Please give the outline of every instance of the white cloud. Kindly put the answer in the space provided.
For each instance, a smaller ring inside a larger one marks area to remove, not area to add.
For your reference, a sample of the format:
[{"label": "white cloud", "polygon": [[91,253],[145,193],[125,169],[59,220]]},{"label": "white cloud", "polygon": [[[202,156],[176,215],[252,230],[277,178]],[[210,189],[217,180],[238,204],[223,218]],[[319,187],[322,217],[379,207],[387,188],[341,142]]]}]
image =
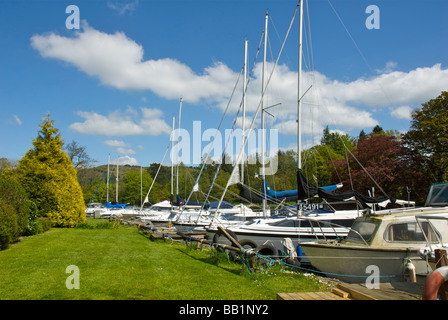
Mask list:
[{"label": "white cloud", "polygon": [[21,120],[18,116],[14,114],[13,116],[16,122],[19,126],[22,125],[22,121]]},{"label": "white cloud", "polygon": [[120,154],[125,154],[127,155],[132,154],[136,154],[136,153],[133,149],[129,148],[131,146],[130,145],[120,140],[106,140],[105,139],[104,144],[111,147],[116,147],[116,152]]},{"label": "white cloud", "polygon": [[108,1],[107,6],[115,11],[120,15],[123,15],[127,13],[131,13],[136,10],[136,8],[138,4],[138,0],[135,0],[130,2],[128,1],[124,1],[116,2],[118,1],[113,2],[109,2]]},{"label": "white cloud", "polygon": [[31,40],[31,46],[38,51],[43,57],[60,59],[73,65],[90,76],[97,77],[103,84],[125,90],[150,90],[167,99],[177,99],[181,97],[186,101],[197,102],[201,99],[213,100],[222,98],[230,94],[229,88],[236,80],[236,74],[225,65],[218,62],[212,66],[205,68],[203,74],[195,74],[191,68],[175,59],[167,58],[155,60],[143,60],[143,47],[130,39],[122,32],[117,32],[113,34],[109,34],[96,30],[83,21],[81,31],[75,33],[75,37],[63,37],[53,33],[42,35],[32,35]]},{"label": "white cloud", "polygon": [[[410,119],[411,106],[418,106],[422,103],[440,94],[441,91],[448,87],[448,69],[442,69],[440,63],[431,67],[419,68],[408,72],[392,71],[367,79],[359,79],[349,82],[333,80],[318,72],[303,72],[303,79],[302,88],[303,92],[312,85],[311,89],[303,98],[302,110],[303,120],[303,134],[319,133],[327,124],[345,131],[350,131],[354,129],[362,129],[371,128],[380,123],[375,117],[376,112],[380,112],[384,109],[391,109],[398,105],[401,106],[391,113],[394,117],[402,119]],[[277,113],[275,126],[282,134],[296,134],[297,128],[295,122],[297,115],[297,94],[294,90],[297,84],[292,79],[297,73],[292,77],[289,70],[278,70],[286,76],[278,84],[273,81],[272,92],[280,92],[283,97],[282,104]],[[276,100],[273,96],[268,94],[268,99],[275,104]]]},{"label": "white cloud", "polygon": [[412,108],[408,106],[401,106],[395,109],[394,109],[390,112],[391,116],[392,116],[399,119],[408,119],[408,120],[412,119],[411,115],[412,111]]},{"label": "white cloud", "polygon": [[[70,125],[69,128],[78,132],[85,134],[95,134],[109,136],[142,135],[151,135],[170,134],[172,130],[162,118],[163,112],[158,109],[141,108],[141,115],[134,109],[130,107],[123,113],[118,110],[112,112],[105,116],[95,112],[79,111],[77,113],[80,117],[84,118],[85,122],[76,122]],[[111,143],[112,140],[107,140]]]},{"label": "white cloud", "polygon": [[116,150],[118,153],[123,154],[135,154],[136,152],[132,149],[126,149],[122,147],[118,147]]},{"label": "white cloud", "polygon": [[343,135],[349,134],[346,132],[341,130],[335,129],[333,129],[328,131],[333,134],[334,133],[344,136]]},{"label": "white cloud", "polygon": [[384,74],[368,79],[359,79],[355,81],[347,83],[337,81],[333,81],[331,85],[327,84],[325,92],[332,96],[337,100],[345,103],[362,104],[370,107],[395,105],[400,104],[406,104],[410,105],[415,104],[420,104],[430,99],[439,95],[441,91],[448,86],[448,69],[442,69],[440,64],[436,64],[431,67],[417,68],[408,72],[395,71]]},{"label": "white cloud", "polygon": [[[51,33],[43,35],[35,35],[31,37],[31,46],[39,52],[42,57],[59,59],[76,67],[81,71],[93,77],[98,78],[101,83],[122,90],[149,90],[166,99],[177,99],[181,97],[186,101],[192,103],[203,101],[214,103],[223,111],[226,107],[238,75],[223,63],[219,62],[205,68],[202,73],[196,73],[188,66],[177,60],[170,58],[143,60],[143,47],[122,32],[110,34],[96,30],[83,22],[83,29],[75,33],[73,37],[64,37]],[[319,132],[328,124],[345,131],[372,127],[380,122],[375,118],[376,112],[390,109],[394,106],[418,106],[439,94],[448,87],[448,69],[442,69],[441,63],[404,72],[395,70],[398,64],[390,61],[371,78],[361,78],[348,82],[331,79],[319,72],[303,72],[302,86],[303,93],[313,85],[303,100],[303,129],[304,133]],[[170,128],[161,118],[161,111],[156,109],[142,110],[143,120],[137,120],[128,113],[124,116],[117,111],[106,116],[93,112],[81,111],[77,114],[86,119],[83,123],[72,123],[72,129],[85,133],[110,135],[151,134],[170,133]],[[297,116],[297,71],[289,69],[286,65],[278,65],[273,75],[265,99],[265,107],[280,103],[281,106],[270,109],[275,116],[274,123],[283,134],[295,134],[295,120]],[[250,82],[247,95],[247,111],[249,118],[259,105],[261,93],[261,63],[257,63],[253,72],[253,77]],[[234,111],[239,107],[242,95],[241,90],[237,90],[230,111]],[[396,117],[408,117],[405,108],[399,108],[392,113]],[[274,64],[269,63],[266,68],[268,76]]]},{"label": "white cloud", "polygon": [[134,158],[126,155],[127,156],[118,157],[118,164],[121,165],[139,165],[138,161]]},{"label": "white cloud", "polygon": [[289,120],[277,124],[273,126],[273,128],[278,130],[280,134],[293,135],[297,134],[298,127],[297,126],[297,121],[295,120]]},{"label": "white cloud", "polygon": [[387,61],[385,68],[381,69],[376,69],[376,72],[381,74],[382,73],[388,73],[392,72],[392,70],[396,68],[398,64],[396,62],[390,61],[388,63]]},{"label": "white cloud", "polygon": [[111,147],[129,147],[130,145],[125,143],[124,141],[116,140],[106,140],[105,139],[104,144]]}]

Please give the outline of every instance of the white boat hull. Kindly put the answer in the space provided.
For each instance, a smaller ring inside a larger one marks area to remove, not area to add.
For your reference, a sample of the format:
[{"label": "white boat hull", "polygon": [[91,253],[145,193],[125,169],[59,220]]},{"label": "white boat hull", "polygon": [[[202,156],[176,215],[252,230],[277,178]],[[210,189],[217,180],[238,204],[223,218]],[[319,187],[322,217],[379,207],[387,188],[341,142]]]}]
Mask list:
[{"label": "white boat hull", "polygon": [[[282,240],[286,238],[290,238],[295,248],[303,242],[314,241],[324,239],[328,240],[344,238],[349,233],[349,228],[355,219],[357,212],[353,211],[348,214],[327,214],[319,216],[298,218],[296,217],[259,219],[259,221],[255,220],[253,222],[234,227],[227,228],[232,231],[237,237],[237,241],[249,240],[259,246],[269,242],[279,250],[284,250]],[[331,225],[330,223],[336,219],[340,223],[345,225],[343,226]],[[292,222],[294,227],[290,226]]]},{"label": "white boat hull", "polygon": [[432,270],[430,266],[420,257],[417,249],[397,248],[375,248],[338,245],[334,244],[302,243],[301,247],[306,256],[314,267],[325,274],[329,277],[339,279],[345,282],[358,283],[369,281],[389,282],[394,281],[402,281],[409,277],[409,273],[406,267],[406,263],[410,260],[415,268],[416,274],[426,274]]}]

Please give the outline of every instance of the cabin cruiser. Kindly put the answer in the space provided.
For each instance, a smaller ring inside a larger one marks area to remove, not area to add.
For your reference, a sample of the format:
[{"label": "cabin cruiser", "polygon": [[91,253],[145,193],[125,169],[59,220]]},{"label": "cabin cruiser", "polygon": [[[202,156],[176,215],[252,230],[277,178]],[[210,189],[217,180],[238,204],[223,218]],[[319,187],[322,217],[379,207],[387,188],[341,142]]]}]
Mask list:
[{"label": "cabin cruiser", "polygon": [[[364,282],[368,276],[376,276],[380,282],[389,282],[393,280],[404,280],[413,273],[417,275],[430,273],[433,268],[422,255],[422,248],[433,248],[437,245],[448,243],[448,207],[448,184],[433,184],[431,188],[424,207],[399,210],[385,210],[378,213],[367,213],[355,220],[346,238],[339,240],[325,240],[301,243],[300,246],[307,258],[313,266],[328,276],[348,282]],[[424,218],[431,216],[432,220]]]},{"label": "cabin cruiser", "polygon": [[[448,243],[444,242],[442,238],[437,238],[437,242],[431,235],[427,235],[425,232],[426,244],[419,251],[421,258],[425,260],[429,264],[433,270],[435,270],[439,261],[440,257],[438,256],[436,251],[439,250],[439,255],[445,254],[446,257],[448,257]],[[448,215],[435,215],[425,214],[427,215],[416,216],[416,219],[420,225],[424,221],[430,223],[439,229],[443,229],[448,223]]]},{"label": "cabin cruiser", "polygon": [[91,203],[87,205],[85,211],[87,217],[93,217],[95,213],[96,210],[99,210],[103,208],[104,206],[100,203]]},{"label": "cabin cruiser", "polygon": [[94,211],[92,212],[94,213],[89,215],[92,216],[97,219],[121,218],[125,214],[129,212],[130,213],[134,213],[134,209],[127,208],[127,204],[112,204],[108,202],[104,203],[106,204],[90,204],[94,206],[92,207],[94,208],[88,210]]}]

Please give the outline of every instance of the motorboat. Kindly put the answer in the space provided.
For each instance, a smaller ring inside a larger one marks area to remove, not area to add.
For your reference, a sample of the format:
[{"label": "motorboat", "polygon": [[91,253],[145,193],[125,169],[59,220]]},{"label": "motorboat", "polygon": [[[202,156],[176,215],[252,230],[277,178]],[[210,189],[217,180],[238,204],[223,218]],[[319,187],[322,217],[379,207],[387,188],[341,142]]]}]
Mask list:
[{"label": "motorboat", "polygon": [[104,207],[101,203],[89,203],[86,207],[85,212],[87,217],[93,217],[96,210],[99,210]]},{"label": "motorboat", "polygon": [[[421,258],[425,260],[431,267],[434,271],[438,266],[441,266],[440,261],[443,255],[448,258],[448,243],[444,242],[442,238],[437,238],[437,244],[433,239],[430,234],[425,233],[426,243],[419,251]],[[433,215],[428,214],[424,215],[416,216],[417,222],[422,223],[422,221],[427,221],[439,229],[444,229],[448,223],[448,215]],[[440,251],[437,253],[438,249]]]},{"label": "motorboat", "polygon": [[[441,238],[445,243],[448,235],[448,226],[436,229],[433,224],[426,221],[420,223],[416,221],[416,215],[428,213],[428,209],[419,209],[415,208],[397,213],[367,214],[355,220],[346,238],[342,240],[325,240],[301,243],[301,248],[312,265],[327,276],[340,279],[346,282],[363,282],[373,275],[379,282],[389,282],[393,280],[403,281],[409,276],[411,271],[417,275],[426,274],[432,270],[431,266],[421,257],[419,251],[427,242],[426,237],[430,243],[438,243]],[[443,216],[447,215],[446,209],[431,209],[433,215],[437,214]]]},{"label": "motorboat", "polygon": [[347,282],[365,282],[367,277],[371,277],[374,269],[376,279],[383,282],[387,282],[391,280],[402,280],[409,276],[411,271],[417,275],[429,273],[433,268],[427,259],[422,258],[422,248],[429,248],[446,244],[448,240],[448,183],[438,183],[431,185],[424,207],[415,208],[383,210],[378,213],[368,213],[356,219],[345,239],[333,241],[326,240],[303,243],[301,245],[302,250],[313,266],[330,277],[338,278]]},{"label": "motorboat", "polygon": [[91,211],[90,216],[92,216],[96,219],[113,219],[122,218],[124,214],[134,212],[134,209],[127,208],[127,204],[123,203],[123,204],[118,203],[114,204],[107,202],[104,204],[94,204],[88,205],[92,207],[88,209]]}]

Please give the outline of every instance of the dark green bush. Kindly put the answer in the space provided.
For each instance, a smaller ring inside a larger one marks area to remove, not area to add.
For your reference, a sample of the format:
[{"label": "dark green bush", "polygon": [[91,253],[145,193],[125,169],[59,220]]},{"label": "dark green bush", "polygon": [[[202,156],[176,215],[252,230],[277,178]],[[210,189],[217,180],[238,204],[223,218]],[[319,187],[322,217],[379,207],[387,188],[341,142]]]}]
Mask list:
[{"label": "dark green bush", "polygon": [[39,225],[40,223],[41,232],[45,232],[51,229],[52,223],[50,219],[49,218],[39,217],[38,220]]},{"label": "dark green bush", "polygon": [[4,249],[8,247],[10,243],[17,240],[19,236],[25,236],[34,235],[49,230],[51,226],[51,223],[49,219],[40,217],[37,206],[33,201],[29,200],[25,189],[17,182],[13,180],[4,178],[0,178],[0,249]]},{"label": "dark green bush", "polygon": [[51,229],[51,224],[52,224],[49,218],[37,217],[33,222],[29,229],[29,232],[31,232],[27,235],[33,235],[45,232]]},{"label": "dark green bush", "polygon": [[0,178],[0,198],[5,203],[11,206],[16,217],[18,231],[18,235],[22,235],[26,230],[27,225],[29,220],[30,206],[31,204],[28,198],[27,193],[23,187],[17,182],[13,180],[2,178]]},{"label": "dark green bush", "polygon": [[[29,202],[29,212],[27,222],[24,228],[22,235],[27,236],[33,235],[47,231],[51,227],[51,223],[48,219],[41,217],[39,217],[39,212],[37,206],[34,201],[28,200]],[[44,226],[43,224],[45,224],[45,228]],[[42,220],[45,219],[45,221]]]},{"label": "dark green bush", "polygon": [[101,220],[88,219],[86,222],[78,224],[75,228],[80,229],[116,229],[120,227],[120,223],[119,221],[105,220]]},{"label": "dark green bush", "polygon": [[19,229],[17,221],[17,216],[15,213],[14,208],[10,205],[6,203],[0,198],[0,250],[6,249],[9,245],[9,244],[17,239],[19,234]]}]

